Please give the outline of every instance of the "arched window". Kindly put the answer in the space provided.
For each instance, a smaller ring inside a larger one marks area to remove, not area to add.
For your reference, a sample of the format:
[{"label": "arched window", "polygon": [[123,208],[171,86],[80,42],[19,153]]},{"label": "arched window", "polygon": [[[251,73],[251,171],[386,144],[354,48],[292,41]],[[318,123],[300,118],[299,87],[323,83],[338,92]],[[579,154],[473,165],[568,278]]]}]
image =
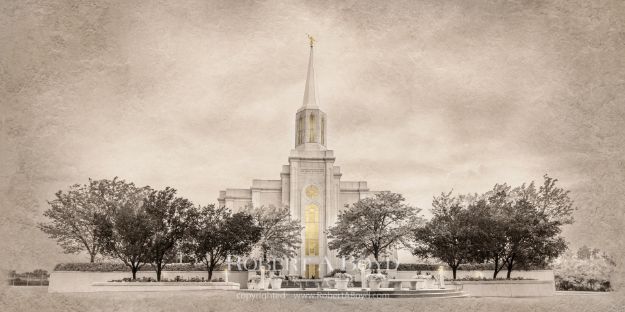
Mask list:
[{"label": "arched window", "polygon": [[309,118],[309,142],[312,143],[316,142],[316,134],[315,119],[315,115],[313,114],[311,114]]},{"label": "arched window", "polygon": [[305,229],[305,256],[319,256],[319,210],[318,206],[314,204],[310,204],[305,207],[304,221]]}]

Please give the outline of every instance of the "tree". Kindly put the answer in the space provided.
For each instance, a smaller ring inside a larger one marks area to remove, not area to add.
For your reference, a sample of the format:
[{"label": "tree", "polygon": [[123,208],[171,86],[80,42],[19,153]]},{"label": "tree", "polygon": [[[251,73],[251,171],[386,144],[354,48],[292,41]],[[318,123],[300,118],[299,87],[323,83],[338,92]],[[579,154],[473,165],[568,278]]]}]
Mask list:
[{"label": "tree", "polygon": [[451,196],[451,191],[434,198],[432,211],[434,215],[433,218],[422,227],[415,229],[414,236],[417,244],[412,254],[424,257],[434,257],[439,259],[448,264],[452,269],[453,279],[456,279],[456,272],[461,263],[472,261],[474,257],[474,248],[476,237],[473,224],[467,209],[462,206],[462,196],[459,197]]},{"label": "tree", "polygon": [[100,215],[105,214],[111,209],[111,202],[121,202],[119,196],[125,194],[125,188],[130,185],[116,177],[112,180],[93,180],[89,179],[89,183],[84,185],[75,184],[66,191],[58,191],[55,195],[56,199],[48,202],[50,206],[43,214],[52,221],[38,224],[39,228],[50,236],[50,238],[56,239],[58,244],[63,248],[65,253],[79,253],[86,250],[90,257],[90,262],[94,262],[96,256],[102,252],[101,240],[98,236],[97,221]]},{"label": "tree", "polygon": [[[564,239],[558,236],[561,232],[561,226],[566,222],[573,222],[570,217],[571,209],[553,204],[555,201],[548,199],[551,195],[539,195],[543,194],[554,194],[554,187],[545,187],[543,191],[536,193],[532,183],[513,189],[505,184],[501,185],[497,184],[492,191],[488,192],[477,202],[468,207],[471,218],[476,224],[474,234],[478,236],[476,247],[476,252],[482,260],[491,260],[495,266],[493,278],[496,278],[501,269],[507,268],[507,278],[509,278],[515,265],[529,266],[536,265],[544,265],[562,253],[567,248]],[[560,202],[567,206],[571,203],[558,195]],[[546,178],[547,184],[553,186],[552,179]],[[566,192],[557,190],[556,194],[569,194]],[[545,206],[545,201],[552,203]]]},{"label": "tree", "polygon": [[98,243],[98,239],[96,235],[96,216],[100,207],[96,206],[91,199],[89,189],[93,181],[88,185],[74,185],[70,187],[68,191],[64,192],[60,190],[55,194],[56,198],[48,203],[51,207],[44,212],[44,216],[48,217],[52,221],[38,224],[39,228],[53,239],[56,239],[58,244],[62,247],[65,253],[79,253],[86,250],[90,257],[90,262],[94,262],[95,258],[100,252],[101,247]]},{"label": "tree", "polygon": [[149,260],[153,265],[159,282],[161,278],[161,273],[166,264],[175,259],[175,247],[180,244],[187,230],[191,214],[188,212],[193,208],[193,204],[187,199],[175,196],[177,191],[172,188],[168,187],[163,190],[150,190],[143,203],[143,207],[147,215],[151,239],[149,250]]},{"label": "tree", "polygon": [[372,197],[362,199],[355,203],[346,207],[347,209],[339,213],[337,223],[328,229],[329,249],[338,250],[338,255],[343,256],[365,257],[371,255],[378,261],[381,254],[385,253],[390,249],[400,244],[409,245],[408,239],[423,220],[417,216],[420,209],[404,204],[405,199],[401,194],[386,192],[381,192]]},{"label": "tree", "polygon": [[558,236],[561,232],[559,221],[551,220],[542,209],[538,209],[531,203],[525,200],[521,200],[514,203],[512,211],[508,212],[506,239],[508,245],[506,261],[507,273],[507,279],[510,279],[512,270],[515,264],[526,266],[543,266],[560,255],[566,248],[566,243],[563,238]]},{"label": "tree", "polygon": [[257,208],[249,208],[246,210],[254,219],[260,228],[260,239],[256,244],[262,254],[263,262],[266,263],[269,256],[276,258],[294,258],[301,243],[301,232],[303,228],[300,224],[299,220],[291,218],[290,209],[286,206],[279,208],[273,206],[265,207],[264,206]]},{"label": "tree", "polygon": [[103,194],[102,199],[107,207],[107,213],[98,216],[97,227],[98,236],[104,254],[109,256],[118,258],[131,269],[133,279],[136,279],[136,273],[145,263],[150,261],[150,248],[152,233],[150,226],[150,218],[144,207],[143,202],[146,192],[146,188],[137,188],[131,183],[117,180],[110,188],[105,188],[114,190],[114,193],[107,193]]},{"label": "tree", "polygon": [[188,241],[185,243],[185,249],[205,265],[208,275],[208,280],[212,280],[212,274],[215,268],[226,260],[229,255],[245,255],[251,252],[253,245],[260,239],[260,227],[256,225],[253,217],[245,213],[241,213],[231,214],[227,208],[223,207],[216,207],[211,204],[194,211],[195,215],[190,219],[191,221]]}]

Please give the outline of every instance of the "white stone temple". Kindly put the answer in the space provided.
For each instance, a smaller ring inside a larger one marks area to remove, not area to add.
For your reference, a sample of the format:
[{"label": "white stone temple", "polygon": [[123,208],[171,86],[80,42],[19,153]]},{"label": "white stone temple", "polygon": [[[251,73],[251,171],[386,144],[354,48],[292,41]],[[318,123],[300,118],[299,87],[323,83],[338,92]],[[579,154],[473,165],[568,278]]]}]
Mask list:
[{"label": "white stone temple", "polygon": [[333,151],[327,148],[327,115],[319,108],[316,90],[313,57],[313,41],[311,38],[309,64],[302,106],[296,111],[295,122],[294,149],[291,150],[287,165],[283,165],[279,180],[269,180],[254,179],[250,188],[240,189],[227,189],[219,193],[218,203],[236,212],[245,207],[278,206],[289,206],[292,217],[300,220],[305,229],[302,233],[302,245],[296,261],[296,273],[291,269],[289,274],[299,275],[309,278],[322,276],[330,270],[325,259],[329,260],[333,268],[337,268],[339,263],[333,251],[329,250],[324,232],[336,222],[338,212],[348,205],[375,193],[369,190],[366,181],[342,181],[340,167],[334,165],[335,159]]}]

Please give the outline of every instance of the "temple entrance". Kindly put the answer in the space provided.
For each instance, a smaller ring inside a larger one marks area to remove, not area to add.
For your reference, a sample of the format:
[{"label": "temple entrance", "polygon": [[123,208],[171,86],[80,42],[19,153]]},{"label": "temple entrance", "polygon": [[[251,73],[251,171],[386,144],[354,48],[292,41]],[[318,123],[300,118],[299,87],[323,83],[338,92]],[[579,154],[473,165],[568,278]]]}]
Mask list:
[{"label": "temple entrance", "polygon": [[310,279],[316,279],[320,278],[319,273],[319,265],[317,264],[307,264],[306,267],[305,278]]}]

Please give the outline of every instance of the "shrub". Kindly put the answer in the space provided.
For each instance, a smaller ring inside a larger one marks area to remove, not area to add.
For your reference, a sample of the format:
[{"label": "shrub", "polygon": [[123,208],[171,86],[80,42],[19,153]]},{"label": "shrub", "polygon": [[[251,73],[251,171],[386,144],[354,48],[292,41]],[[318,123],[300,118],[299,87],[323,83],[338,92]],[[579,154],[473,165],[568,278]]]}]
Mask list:
[{"label": "shrub", "polygon": [[382,274],[371,274],[367,276],[367,281],[371,281],[380,282],[384,281],[386,278],[386,276]]},{"label": "shrub", "polygon": [[329,272],[329,273],[324,276],[325,277],[336,277],[335,275],[338,273],[346,273],[346,271],[345,270],[337,269],[333,269],[333,270]]},{"label": "shrub", "polygon": [[[94,272],[129,272],[130,270],[125,264],[118,262],[102,262],[98,263],[60,263],[55,266],[54,271],[71,271]],[[206,267],[202,264],[196,263],[195,264],[189,263],[174,263],[170,264],[167,264],[162,271],[206,271]],[[140,271],[154,271],[154,267],[150,264],[146,264],[140,268]],[[236,265],[231,265],[229,271],[246,271],[243,266],[239,270]],[[221,265],[220,270],[226,269],[227,265]],[[281,270],[281,266],[278,262],[276,265]],[[254,268],[250,265],[250,269]]]},{"label": "shrub", "polygon": [[393,261],[388,261],[388,263],[385,261],[379,261],[381,262],[377,262],[377,264],[374,262],[370,262],[372,263],[368,264],[367,269],[395,269],[397,268],[397,264]]},{"label": "shrub", "polygon": [[582,277],[566,276],[564,277],[557,275],[555,277],[555,282],[556,290],[565,291],[596,291],[603,292],[612,291],[609,279],[607,280],[587,279]]},{"label": "shrub", "polygon": [[[474,277],[466,276],[461,278],[457,278],[455,281],[498,281],[519,280],[537,280],[535,279],[520,277],[513,277],[509,279],[503,278],[503,277],[495,279],[484,277]],[[446,281],[453,281],[455,280],[451,279],[445,278]]]},{"label": "shrub", "polygon": [[432,264],[407,263],[403,263],[399,265],[397,269],[399,271],[436,271],[440,265]]},{"label": "shrub", "polygon": [[[403,263],[398,266],[397,271],[437,271],[440,266],[443,266],[444,270],[452,270],[449,266],[445,264],[434,264],[412,263]],[[470,263],[468,264],[461,264],[458,268],[458,270],[470,271],[477,270],[494,270],[494,264],[490,263]],[[530,267],[519,267],[519,269],[526,270],[545,269],[545,266],[534,266]]]},{"label": "shrub", "polygon": [[333,275],[333,276],[338,279],[346,279],[353,280],[353,276],[351,274],[343,273],[340,272]]},{"label": "shrub", "polygon": [[611,291],[610,277],[614,270],[614,264],[608,259],[601,258],[579,259],[570,257],[561,259],[556,265],[554,269],[556,288],[558,290],[589,291]]}]

